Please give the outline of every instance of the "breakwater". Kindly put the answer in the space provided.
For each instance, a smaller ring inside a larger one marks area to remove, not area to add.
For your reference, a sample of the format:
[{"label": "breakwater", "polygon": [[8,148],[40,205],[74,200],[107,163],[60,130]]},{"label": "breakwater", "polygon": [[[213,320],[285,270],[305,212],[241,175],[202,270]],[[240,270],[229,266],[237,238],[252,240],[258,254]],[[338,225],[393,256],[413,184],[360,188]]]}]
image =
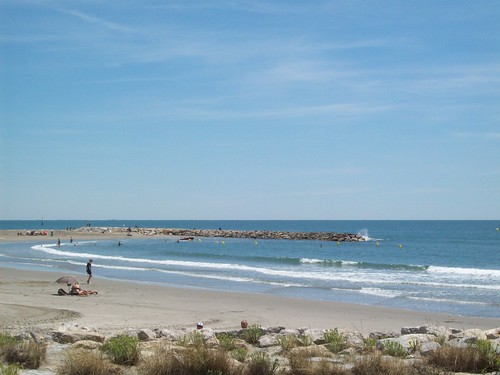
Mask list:
[{"label": "breakwater", "polygon": [[324,232],[295,232],[279,231],[257,230],[246,231],[242,230],[204,229],[161,228],[140,228],[136,227],[126,228],[107,228],[85,227],[77,229],[78,231],[87,232],[112,233],[125,233],[128,235],[143,235],[147,236],[164,235],[186,238],[193,237],[220,238],[245,238],[259,240],[269,239],[290,240],[311,240],[341,242],[361,242],[367,240],[359,234],[346,233]]}]

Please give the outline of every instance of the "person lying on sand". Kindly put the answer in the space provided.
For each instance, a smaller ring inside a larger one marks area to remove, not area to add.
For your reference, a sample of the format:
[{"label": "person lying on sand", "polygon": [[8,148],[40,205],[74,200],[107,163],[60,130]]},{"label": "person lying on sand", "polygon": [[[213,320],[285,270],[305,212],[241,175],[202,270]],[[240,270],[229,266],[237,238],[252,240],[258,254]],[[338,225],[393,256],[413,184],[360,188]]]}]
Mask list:
[{"label": "person lying on sand", "polygon": [[74,283],[71,288],[70,294],[73,295],[84,296],[94,294],[98,294],[98,292],[97,291],[89,290],[82,290],[79,284],[78,283]]}]

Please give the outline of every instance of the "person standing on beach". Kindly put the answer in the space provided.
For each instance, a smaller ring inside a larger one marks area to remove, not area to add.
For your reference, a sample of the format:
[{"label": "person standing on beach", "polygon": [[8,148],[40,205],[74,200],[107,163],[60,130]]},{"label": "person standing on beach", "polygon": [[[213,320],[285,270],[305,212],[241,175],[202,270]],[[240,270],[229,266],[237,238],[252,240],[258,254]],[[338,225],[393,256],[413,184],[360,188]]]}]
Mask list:
[{"label": "person standing on beach", "polygon": [[89,276],[88,277],[87,284],[90,284],[90,281],[92,277],[92,264],[93,260],[91,259],[88,260],[86,267],[86,271]]}]

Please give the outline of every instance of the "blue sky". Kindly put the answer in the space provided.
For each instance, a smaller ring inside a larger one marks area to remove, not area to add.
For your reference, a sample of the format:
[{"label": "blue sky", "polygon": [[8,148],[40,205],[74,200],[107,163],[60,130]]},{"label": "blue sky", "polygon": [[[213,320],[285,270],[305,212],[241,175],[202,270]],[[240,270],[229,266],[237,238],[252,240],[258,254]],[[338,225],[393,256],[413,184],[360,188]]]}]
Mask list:
[{"label": "blue sky", "polygon": [[0,7],[0,219],[242,219],[500,219],[500,1],[256,1],[43,1],[3,0]]}]

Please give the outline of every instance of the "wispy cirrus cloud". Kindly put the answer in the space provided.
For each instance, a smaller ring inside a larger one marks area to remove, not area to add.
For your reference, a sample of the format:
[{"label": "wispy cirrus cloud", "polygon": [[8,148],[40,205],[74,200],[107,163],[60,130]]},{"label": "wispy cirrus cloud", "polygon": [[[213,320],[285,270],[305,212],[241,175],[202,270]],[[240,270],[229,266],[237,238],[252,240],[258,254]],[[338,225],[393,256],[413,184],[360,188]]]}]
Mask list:
[{"label": "wispy cirrus cloud", "polygon": [[474,132],[470,131],[472,132],[453,132],[452,135],[453,136],[457,138],[477,138],[491,140],[500,140],[500,132]]}]

